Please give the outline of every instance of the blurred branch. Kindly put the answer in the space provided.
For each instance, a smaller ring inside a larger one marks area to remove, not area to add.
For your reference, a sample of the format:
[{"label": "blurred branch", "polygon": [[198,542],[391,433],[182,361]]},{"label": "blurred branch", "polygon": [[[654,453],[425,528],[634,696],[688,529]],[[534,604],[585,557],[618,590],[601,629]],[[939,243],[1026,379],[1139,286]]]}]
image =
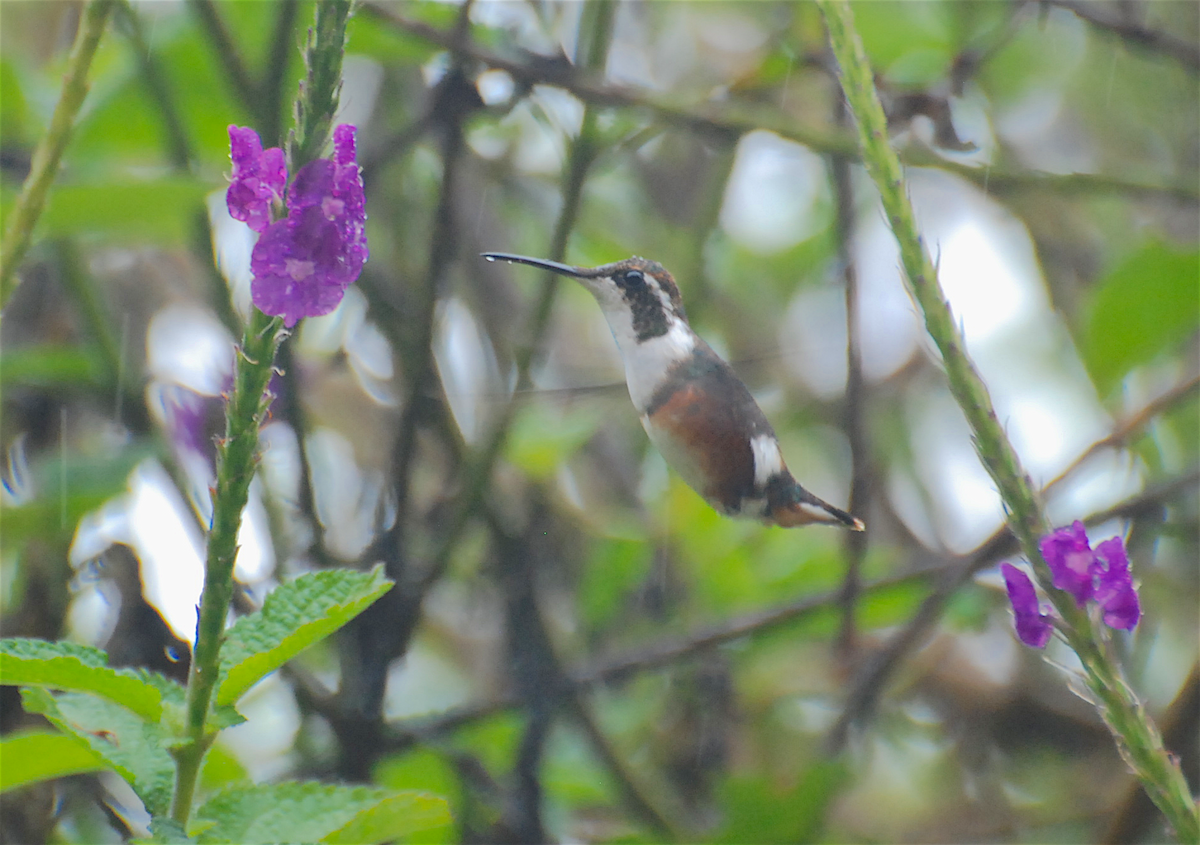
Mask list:
[{"label": "blurred branch", "polygon": [[[432,95],[437,105],[432,107],[440,126],[442,171],[426,269],[411,323],[414,338],[405,342],[408,384],[393,453],[391,473],[395,510],[394,521],[361,556],[364,564],[380,557],[394,585],[375,605],[346,628],[340,637],[343,673],[337,705],[344,717],[340,723],[341,775],[353,779],[368,779],[380,728],[388,665],[405,652],[418,623],[423,598],[443,573],[446,563],[430,565],[424,572],[415,572],[404,539],[410,526],[410,490],[416,458],[418,431],[424,419],[434,372],[433,346],[436,309],[445,279],[458,251],[458,237],[455,190],[464,153],[463,122],[480,103],[475,90],[465,83],[457,66],[450,67]],[[464,26],[470,4],[459,9],[460,26]]]},{"label": "blurred branch", "polygon": [[1046,485],[1044,493],[1048,493],[1076,471],[1083,464],[1099,452],[1109,449],[1122,447],[1141,432],[1150,422],[1181,404],[1200,389],[1200,376],[1196,376],[1176,385],[1138,411],[1116,424],[1110,434],[1092,444],[1071,463],[1061,474]]},{"label": "blurred branch", "polygon": [[86,77],[115,0],[90,0],[83,13],[64,73],[62,89],[46,132],[39,141],[32,158],[30,171],[8,215],[8,222],[0,246],[0,309],[5,306],[17,283],[15,273],[30,244],[34,227],[41,215],[49,189],[57,174],[62,156],[70,139],[76,118],[90,87]]},{"label": "blurred branch", "polygon": [[874,83],[874,75],[855,25],[849,0],[818,0],[832,49],[837,58],[843,91],[856,122],[865,167],[876,186],[891,229],[897,241],[909,289],[924,318],[926,331],[936,344],[944,364],[948,386],[971,429],[977,455],[997,487],[1008,515],[1008,524],[1041,587],[1062,622],[1055,627],[1080,659],[1081,678],[1109,729],[1124,761],[1136,772],[1143,785],[1183,841],[1200,840],[1200,814],[1176,762],[1165,749],[1159,731],[1125,680],[1091,617],[1068,592],[1055,587],[1037,541],[1049,528],[1037,492],[999,421],[986,386],[966,352],[961,330],[940,286],[937,272],[918,230],[899,158],[888,142],[888,123]]},{"label": "blurred branch", "polygon": [[[363,11],[417,38],[460,53],[491,68],[501,69],[524,85],[544,84],[564,89],[586,103],[598,106],[644,109],[668,125],[700,133],[738,136],[754,130],[767,130],[819,153],[844,155],[855,161],[861,160],[853,134],[843,131],[835,132],[797,124],[796,119],[775,109],[756,108],[710,107],[682,104],[678,97],[662,96],[621,86],[597,83],[581,73],[564,58],[531,55],[524,61],[507,58],[469,41],[458,43],[452,35],[423,22],[407,18],[378,3],[366,3]],[[1200,190],[1194,185],[1153,185],[1109,175],[1084,173],[1058,174],[1006,170],[998,167],[973,167],[944,159],[931,151],[913,147],[902,154],[905,165],[936,168],[956,174],[990,192],[1041,189],[1066,194],[1120,193],[1142,197],[1167,197],[1191,204],[1200,203]]]},{"label": "blurred branch", "polygon": [[166,134],[166,144],[169,158],[173,166],[182,171],[187,171],[190,165],[191,153],[187,133],[171,92],[165,70],[157,60],[146,41],[139,14],[126,0],[122,0],[118,7],[118,22],[122,23],[138,61],[141,79],[160,114]]},{"label": "blurred branch", "polygon": [[[517,403],[510,401],[503,405],[482,448],[469,458],[463,472],[462,487],[447,525],[442,528],[443,540],[436,550],[424,580],[426,587],[441,577],[462,533],[484,496],[492,474],[492,469],[506,442],[509,427],[515,415]],[[561,262],[565,254],[567,240],[574,226],[582,200],[582,189],[589,169],[598,151],[595,134],[595,109],[586,106],[580,132],[571,144],[563,176],[563,202],[551,239],[548,257]],[[528,384],[529,371],[548,329],[559,278],[547,271],[533,309],[528,344],[516,352],[517,388],[521,388]],[[603,36],[605,45],[611,30],[611,10],[608,19],[597,22],[597,38]],[[593,55],[603,57],[603,50],[598,55],[593,47]],[[463,49],[469,47],[464,38]],[[612,4],[601,4],[606,9]]]},{"label": "blurred branch", "polygon": [[394,460],[396,484],[395,490],[397,514],[391,533],[403,532],[406,528],[408,509],[408,493],[416,444],[416,435],[423,405],[431,391],[435,313],[444,279],[457,252],[458,230],[455,224],[455,184],[464,147],[462,122],[479,101],[457,68],[452,68],[442,79],[435,93],[431,113],[437,115],[443,132],[442,150],[443,172],[434,218],[429,261],[419,295],[414,324],[416,335],[407,344],[411,352],[408,368],[408,388],[396,443]]},{"label": "blurred branch", "polygon": [[[936,578],[953,590],[940,586],[924,600],[912,622],[885,647],[861,674],[849,696],[845,710],[856,709],[856,716],[843,715],[831,733],[843,734],[858,719],[863,717],[903,654],[922,637],[936,620],[950,595],[979,572],[995,564],[1001,558],[1018,552],[1018,547],[1008,527],[1000,529],[971,555],[880,579],[863,586],[860,596],[867,596]],[[667,638],[622,656],[596,660],[592,665],[564,671],[564,678],[574,688],[620,683],[637,674],[676,663],[715,646],[769,632],[806,619],[839,605],[843,597],[841,590],[806,597],[769,610],[754,612],[700,629],[688,635]],[[457,707],[435,717],[403,720],[389,725],[384,741],[390,751],[401,750],[413,744],[489,717],[520,704],[516,695],[511,693],[492,700]],[[1083,519],[1090,526],[1117,518],[1132,518],[1175,499],[1186,490],[1200,486],[1200,466]]]},{"label": "blurred branch", "polygon": [[[847,341],[847,375],[844,399],[843,424],[850,450],[852,470],[848,510],[862,519],[868,513],[874,481],[871,465],[865,420],[866,385],[862,365],[862,337],[860,331],[858,273],[852,250],[856,217],[850,158],[841,154],[831,154],[828,163],[835,201],[835,226],[838,262],[843,275]],[[857,602],[861,586],[861,566],[867,550],[868,533],[864,532],[845,532],[846,572],[842,590],[842,619],[836,647],[843,658],[849,658],[855,651]],[[847,127],[849,118],[843,97],[834,94],[834,122],[840,127]]]},{"label": "blurred branch", "polygon": [[[566,672],[558,656],[541,610],[534,569],[536,553],[530,538],[542,536],[537,515],[531,519],[522,536],[506,530],[490,508],[489,523],[496,547],[508,606],[508,637],[513,680],[520,703],[529,714],[528,724],[517,769],[519,781],[526,782],[531,800],[540,788],[536,775],[540,762],[540,747],[526,759],[527,746],[545,739],[558,704],[563,704],[581,728],[593,751],[613,778],[620,796],[633,815],[651,828],[657,836],[674,842],[682,838],[674,823],[651,799],[597,723],[590,709],[580,696],[580,688]],[[531,807],[525,815],[540,819],[539,808]],[[538,501],[534,507],[544,517],[546,506]]]},{"label": "blurred branch", "polygon": [[253,103],[257,108],[257,115],[262,131],[264,146],[281,146],[284,139],[282,135],[282,123],[284,119],[285,79],[291,54],[294,27],[299,8],[298,0],[282,0],[275,4],[277,11],[273,36],[263,79],[258,90],[258,99]]},{"label": "blurred branch", "polygon": [[213,0],[189,0],[189,5],[200,21],[219,57],[219,65],[225,69],[239,99],[253,112],[259,100],[259,89],[251,77],[241,56],[222,20]]},{"label": "blurred branch", "polygon": [[1165,55],[1177,61],[1192,73],[1200,73],[1200,45],[1179,38],[1167,32],[1149,28],[1132,18],[1129,13],[1133,8],[1143,12],[1141,4],[1128,4],[1124,3],[1106,4],[1088,0],[1038,0],[1044,5],[1068,10],[1094,27],[1115,34],[1128,45],[1140,49]]},{"label": "blurred branch", "polygon": [[[666,637],[651,645],[623,656],[597,660],[590,666],[564,671],[565,680],[574,688],[584,688],[602,684],[619,683],[641,672],[673,664],[716,646],[780,628],[837,606],[841,594],[839,590],[801,599],[770,610],[753,612],[737,618],[705,627],[686,636]],[[456,708],[434,718],[408,720],[389,726],[388,742],[391,749],[402,748],[427,736],[449,731],[518,705],[518,698],[512,693],[497,699]],[[943,567],[884,578],[864,587],[863,596],[922,581],[943,571]]]},{"label": "blurred branch", "polygon": [[[884,688],[905,657],[924,643],[951,597],[979,572],[995,564],[998,559],[1017,553],[1020,549],[1006,525],[1000,529],[972,554],[959,562],[952,562],[943,567],[943,576],[934,592],[927,596],[907,624],[888,641],[859,671],[849,692],[841,714],[829,733],[826,744],[831,753],[838,753],[845,747],[851,728],[870,717]],[[1097,525],[1116,518],[1133,518],[1174,499],[1187,490],[1200,484],[1200,468],[1194,468],[1188,472],[1159,484],[1108,509],[1093,514],[1082,520],[1088,525]]]},{"label": "blurred branch", "polygon": [[[844,747],[851,727],[869,716],[890,677],[906,655],[923,643],[938,620],[947,601],[978,572],[992,565],[998,558],[1015,553],[1018,547],[1007,527],[1002,527],[961,564],[951,566],[936,590],[927,597],[910,620],[870,661],[859,673],[849,693],[841,715],[829,734],[828,745],[835,752]],[[1091,445],[1061,474],[1042,489],[1041,496],[1047,497],[1074,474],[1089,458],[1105,448],[1114,448],[1127,442],[1155,418],[1182,403],[1200,386],[1200,379],[1193,378],[1177,386],[1116,426],[1109,435]],[[1200,482],[1200,469],[1193,470],[1154,486],[1104,511],[1093,514],[1084,520],[1089,525],[1099,524],[1114,518],[1131,518],[1171,500]]]}]

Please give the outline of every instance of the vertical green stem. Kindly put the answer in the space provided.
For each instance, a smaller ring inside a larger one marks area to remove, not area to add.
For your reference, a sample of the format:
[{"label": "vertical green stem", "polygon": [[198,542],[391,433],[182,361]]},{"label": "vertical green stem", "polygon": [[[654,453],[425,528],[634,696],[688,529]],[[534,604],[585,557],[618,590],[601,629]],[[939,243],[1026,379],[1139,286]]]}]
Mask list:
[{"label": "vertical green stem", "polygon": [[1200,842],[1200,816],[1179,767],[1164,748],[1160,734],[1135,695],[1125,683],[1087,614],[1076,606],[1072,596],[1053,588],[1037,542],[1048,529],[1036,493],[997,417],[986,388],[965,351],[964,341],[937,281],[936,270],[920,237],[897,155],[888,142],[887,122],[875,87],[873,74],[854,24],[849,0],[818,0],[840,68],[843,91],[856,120],[864,165],[880,192],[882,204],[899,245],[902,262],[913,295],[924,316],[926,328],[941,353],[950,389],[971,427],[980,459],[996,484],[1009,513],[1009,523],[1037,577],[1064,622],[1063,633],[1082,661],[1086,682],[1123,755],[1183,842]]},{"label": "vertical green stem", "polygon": [[[238,549],[237,537],[250,486],[257,467],[259,430],[269,405],[268,386],[278,348],[286,334],[280,320],[253,309],[235,363],[234,385],[226,403],[226,432],[217,448],[217,477],[213,503],[213,518],[208,540],[204,589],[201,598],[196,638],[187,685],[185,742],[175,750],[176,778],[171,807],[171,818],[186,829],[202,760],[216,733],[207,725],[211,700],[219,678],[220,650],[233,588],[233,573]],[[347,23],[351,9],[350,0],[324,0],[317,4],[315,25],[310,31],[305,53],[307,72],[296,101],[296,125],[288,145],[289,173],[293,174],[318,156],[325,145],[338,102]]]},{"label": "vertical green stem", "polygon": [[226,432],[217,449],[217,479],[206,561],[205,584],[201,598],[196,638],[188,680],[186,722],[187,742],[177,753],[177,777],[171,812],[173,819],[183,826],[189,817],[199,766],[212,738],[206,727],[209,706],[219,674],[219,652],[233,588],[233,571],[238,550],[237,537],[243,511],[248,499],[248,490],[256,469],[259,426],[268,404],[266,394],[275,355],[283,335],[282,322],[254,309],[237,358],[234,386],[228,398]]},{"label": "vertical green stem", "polygon": [[65,149],[70,139],[76,117],[89,89],[87,73],[114,5],[114,0],[91,0],[85,8],[67,64],[61,94],[52,116],[48,130],[38,143],[32,158],[30,172],[16,200],[0,243],[0,309],[6,303],[16,285],[15,272],[30,245],[33,229],[43,210],[49,188],[55,178]]}]

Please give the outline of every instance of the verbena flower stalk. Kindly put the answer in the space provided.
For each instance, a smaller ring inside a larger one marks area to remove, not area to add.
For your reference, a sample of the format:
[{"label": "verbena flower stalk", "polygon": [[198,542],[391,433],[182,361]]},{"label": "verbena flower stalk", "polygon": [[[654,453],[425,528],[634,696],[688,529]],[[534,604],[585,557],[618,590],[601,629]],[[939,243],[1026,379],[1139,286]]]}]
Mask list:
[{"label": "verbena flower stalk", "polygon": [[[1034,576],[1058,617],[1057,624],[1041,611],[1033,586],[1017,569],[1005,569],[1023,641],[1044,645],[1053,623],[1081,661],[1083,686],[1110,728],[1120,752],[1183,842],[1200,842],[1200,814],[1177,763],[1165,749],[1159,731],[1123,677],[1111,650],[1108,635],[1095,625],[1080,595],[1099,600],[1109,625],[1137,620],[1136,593],[1129,605],[1132,588],[1123,551],[1109,545],[1101,570],[1054,572],[1054,581],[1038,541],[1049,533],[1034,488],[999,423],[986,388],[965,351],[963,340],[938,284],[935,269],[919,234],[897,155],[888,143],[888,127],[848,0],[818,0],[841,72],[841,83],[857,125],[864,164],[880,192],[882,204],[900,248],[901,259],[913,295],[924,316],[926,328],[941,353],[950,388],[971,427],[980,459],[996,484],[1009,514],[1009,523],[1033,569]],[[1079,541],[1069,535],[1051,543]],[[1064,558],[1062,569],[1073,568]]]},{"label": "verbena flower stalk", "polygon": [[[217,443],[217,474],[197,630],[187,688],[186,741],[174,750],[177,766],[170,817],[184,828],[190,815],[200,764],[217,731],[209,723],[211,699],[218,679],[221,644],[232,593],[238,531],[257,463],[259,430],[271,401],[267,390],[277,350],[288,328],[301,318],[330,312],[367,261],[363,188],[355,158],[354,127],[341,125],[334,132],[334,159],[317,159],[327,140],[338,100],[350,0],[320,0],[305,51],[307,73],[296,102],[295,126],[289,139],[287,163],[281,149],[264,150],[254,130],[230,127],[233,174],[227,197],[230,213],[261,234],[252,256],[252,299],[254,304],[236,359],[233,385],[227,399],[225,436]],[[286,195],[287,216],[273,221],[274,211]],[[296,177],[287,185],[288,164]]]}]

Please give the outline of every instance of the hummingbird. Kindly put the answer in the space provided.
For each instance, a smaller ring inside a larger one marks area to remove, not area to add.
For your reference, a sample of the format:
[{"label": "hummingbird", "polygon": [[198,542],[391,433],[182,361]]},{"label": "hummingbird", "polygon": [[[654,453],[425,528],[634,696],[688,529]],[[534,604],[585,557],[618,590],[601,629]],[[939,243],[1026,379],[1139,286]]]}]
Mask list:
[{"label": "hummingbird", "polygon": [[787,527],[818,523],[864,531],[863,521],[813,495],[795,480],[784,461],[776,434],[750,392],[731,367],[690,327],[677,285],[669,272],[660,264],[637,256],[592,268],[501,252],[486,252],[481,257],[533,266],[575,279],[593,295],[602,310],[622,356],[630,398],[648,436],[672,469],[717,511],[732,517],[755,518],[769,524]]}]

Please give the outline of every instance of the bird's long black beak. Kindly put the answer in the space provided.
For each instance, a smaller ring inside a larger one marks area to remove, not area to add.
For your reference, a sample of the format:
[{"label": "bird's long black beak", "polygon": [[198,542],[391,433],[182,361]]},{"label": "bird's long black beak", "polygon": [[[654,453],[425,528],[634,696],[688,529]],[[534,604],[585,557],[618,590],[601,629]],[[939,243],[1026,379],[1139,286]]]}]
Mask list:
[{"label": "bird's long black beak", "polygon": [[554,261],[500,252],[487,252],[480,255],[488,261],[506,261],[512,263],[519,263],[555,272],[560,274],[578,278],[584,276],[584,268],[577,267]]}]

